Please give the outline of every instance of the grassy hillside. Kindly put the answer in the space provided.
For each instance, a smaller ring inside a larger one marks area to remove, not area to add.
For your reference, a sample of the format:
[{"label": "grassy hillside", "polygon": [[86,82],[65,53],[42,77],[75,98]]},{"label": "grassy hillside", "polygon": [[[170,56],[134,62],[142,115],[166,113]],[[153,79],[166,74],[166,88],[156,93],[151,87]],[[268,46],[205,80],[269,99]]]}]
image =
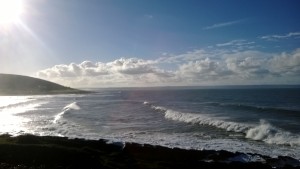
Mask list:
[{"label": "grassy hillside", "polygon": [[57,94],[78,93],[82,93],[85,92],[80,90],[69,88],[70,87],[65,87],[61,85],[51,82],[40,79],[30,77],[26,76],[7,74],[0,74],[0,95],[27,95],[48,94]]}]

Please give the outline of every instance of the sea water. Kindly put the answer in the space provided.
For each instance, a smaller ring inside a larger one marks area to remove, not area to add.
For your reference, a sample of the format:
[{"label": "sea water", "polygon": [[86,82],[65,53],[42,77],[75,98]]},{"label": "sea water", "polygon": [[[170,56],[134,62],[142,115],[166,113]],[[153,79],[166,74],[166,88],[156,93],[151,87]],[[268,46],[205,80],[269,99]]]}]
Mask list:
[{"label": "sea water", "polygon": [[92,89],[93,93],[81,94],[30,96],[0,96],[0,134],[8,133],[12,135],[31,134],[44,136],[44,135],[91,139],[107,139],[111,141],[145,143],[170,147],[177,147],[187,149],[226,150],[234,152],[256,153],[273,157],[280,156],[289,156],[300,160],[300,86],[250,86],[244,87],[192,88],[188,87],[138,88]]}]

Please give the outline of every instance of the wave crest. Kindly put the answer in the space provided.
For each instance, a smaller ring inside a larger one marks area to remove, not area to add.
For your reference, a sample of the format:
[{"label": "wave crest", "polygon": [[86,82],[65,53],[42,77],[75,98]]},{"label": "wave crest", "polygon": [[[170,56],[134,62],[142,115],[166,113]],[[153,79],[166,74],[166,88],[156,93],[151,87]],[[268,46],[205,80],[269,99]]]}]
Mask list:
[{"label": "wave crest", "polygon": [[293,146],[300,146],[300,137],[298,136],[293,135],[290,133],[286,131],[283,131],[273,126],[269,123],[264,120],[261,120],[259,125],[253,128],[251,128],[245,133],[247,138],[255,140],[261,140],[270,144],[279,144]]},{"label": "wave crest", "polygon": [[64,107],[63,110],[71,110],[71,109],[75,110],[79,110],[80,108],[77,104],[77,102],[74,102]]},{"label": "wave crest", "polygon": [[54,118],[53,123],[57,123],[58,120],[61,119],[66,112],[72,110],[80,110],[80,107],[78,106],[76,102],[74,102],[64,107],[62,112],[58,113]]},{"label": "wave crest", "polygon": [[[224,129],[227,131],[239,132],[243,132],[247,130],[250,127],[248,125],[232,122],[228,122],[220,120],[217,120],[210,117],[205,116],[205,115],[189,113],[183,113],[169,109],[165,111],[165,118],[177,121],[188,123],[203,125],[207,125],[215,127],[222,129]],[[157,109],[162,110],[161,106]]]},{"label": "wave crest", "polygon": [[294,135],[286,131],[284,131],[271,125],[271,124],[264,120],[260,121],[259,125],[253,125],[242,123],[233,122],[216,119],[207,115],[191,113],[186,113],[173,110],[163,107],[159,106],[155,106],[147,102],[144,102],[145,105],[149,105],[152,109],[159,112],[164,113],[166,119],[182,122],[194,124],[211,126],[228,131],[233,132],[244,133],[246,138],[250,139],[255,140],[263,141],[270,144],[274,144],[294,146],[300,146],[300,135]]}]

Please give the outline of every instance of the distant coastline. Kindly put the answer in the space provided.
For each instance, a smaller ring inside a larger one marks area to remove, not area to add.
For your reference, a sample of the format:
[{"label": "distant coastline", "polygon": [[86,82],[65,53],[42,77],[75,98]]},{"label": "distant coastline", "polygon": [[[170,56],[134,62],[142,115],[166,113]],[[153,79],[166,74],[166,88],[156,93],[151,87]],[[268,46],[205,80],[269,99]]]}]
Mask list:
[{"label": "distant coastline", "polygon": [[89,93],[89,92],[82,90],[75,89],[68,87],[63,86],[55,83],[40,79],[21,75],[9,74],[0,74],[0,95],[4,96],[15,95],[34,95],[55,94],[74,94]]}]

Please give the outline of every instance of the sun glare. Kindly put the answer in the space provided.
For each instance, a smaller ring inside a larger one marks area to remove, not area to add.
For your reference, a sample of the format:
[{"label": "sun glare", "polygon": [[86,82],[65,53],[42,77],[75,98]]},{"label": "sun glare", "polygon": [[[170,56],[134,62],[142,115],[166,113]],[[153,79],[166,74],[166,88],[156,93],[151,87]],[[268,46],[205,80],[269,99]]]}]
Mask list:
[{"label": "sun glare", "polygon": [[18,21],[20,16],[23,11],[23,7],[22,0],[0,0],[0,25],[4,24],[8,24],[13,23],[17,21]]}]

